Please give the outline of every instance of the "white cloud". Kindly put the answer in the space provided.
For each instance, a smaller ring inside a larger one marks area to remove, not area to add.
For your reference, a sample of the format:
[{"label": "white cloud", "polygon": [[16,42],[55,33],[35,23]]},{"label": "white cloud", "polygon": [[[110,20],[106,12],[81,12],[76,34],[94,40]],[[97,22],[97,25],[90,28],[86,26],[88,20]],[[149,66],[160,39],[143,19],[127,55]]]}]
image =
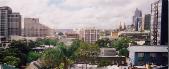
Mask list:
[{"label": "white cloud", "polygon": [[143,10],[143,12],[148,13],[150,9],[150,4],[151,2],[152,4],[153,0],[56,0],[58,1],[54,0],[0,0],[0,6],[6,5],[11,7],[14,10],[12,11],[20,12],[23,16],[24,17],[36,17],[40,18],[40,21],[41,23],[54,28],[76,28],[80,26],[81,24],[89,26],[95,26],[101,28],[110,28],[110,29],[118,27],[120,21],[129,24],[131,24],[133,13],[135,9],[137,7]]}]

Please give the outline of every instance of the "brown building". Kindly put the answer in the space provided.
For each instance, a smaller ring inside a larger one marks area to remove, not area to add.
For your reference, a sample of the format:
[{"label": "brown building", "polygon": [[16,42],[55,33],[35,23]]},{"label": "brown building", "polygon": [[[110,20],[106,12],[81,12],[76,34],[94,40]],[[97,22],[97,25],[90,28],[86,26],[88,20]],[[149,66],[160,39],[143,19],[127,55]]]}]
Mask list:
[{"label": "brown building", "polygon": [[74,32],[66,32],[65,34],[66,38],[79,39],[79,34]]},{"label": "brown building", "polygon": [[111,36],[113,39],[117,39],[118,37],[118,32],[111,32]]},{"label": "brown building", "polygon": [[27,37],[46,37],[51,35],[51,32],[50,31],[52,30],[50,29],[46,26],[39,23],[39,19],[37,18],[24,18],[24,36]]}]

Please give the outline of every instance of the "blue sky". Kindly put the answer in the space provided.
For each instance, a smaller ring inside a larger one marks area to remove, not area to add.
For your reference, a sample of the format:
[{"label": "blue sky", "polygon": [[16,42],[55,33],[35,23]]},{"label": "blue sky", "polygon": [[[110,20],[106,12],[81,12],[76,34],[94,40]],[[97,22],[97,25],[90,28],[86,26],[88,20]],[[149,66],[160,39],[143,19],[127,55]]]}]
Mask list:
[{"label": "blue sky", "polygon": [[39,18],[41,23],[48,26],[52,28],[78,28],[83,26],[88,27],[93,27],[105,29],[113,29],[118,27],[121,21],[122,24],[125,23],[128,25],[132,23],[132,16],[135,14],[133,13],[136,8],[138,8],[142,10],[144,15],[145,14],[150,13],[150,4],[156,0],[0,0],[0,6],[10,6],[13,10],[13,11],[21,13],[22,17],[26,17]]}]

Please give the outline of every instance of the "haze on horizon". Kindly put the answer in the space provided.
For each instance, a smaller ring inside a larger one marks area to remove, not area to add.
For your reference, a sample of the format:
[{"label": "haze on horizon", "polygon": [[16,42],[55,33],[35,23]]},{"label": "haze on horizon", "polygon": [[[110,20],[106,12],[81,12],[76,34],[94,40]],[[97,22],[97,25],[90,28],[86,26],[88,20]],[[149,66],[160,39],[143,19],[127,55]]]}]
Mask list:
[{"label": "haze on horizon", "polygon": [[132,24],[132,17],[136,8],[142,10],[143,15],[146,14],[150,13],[151,2],[152,3],[156,1],[157,0],[0,0],[0,6],[7,6],[11,7],[14,12],[20,12],[23,18],[24,17],[39,18],[41,23],[55,29],[61,29],[78,28],[83,26],[86,27],[94,27],[104,29],[113,29],[119,27],[120,21],[123,25],[124,22],[126,25]]}]

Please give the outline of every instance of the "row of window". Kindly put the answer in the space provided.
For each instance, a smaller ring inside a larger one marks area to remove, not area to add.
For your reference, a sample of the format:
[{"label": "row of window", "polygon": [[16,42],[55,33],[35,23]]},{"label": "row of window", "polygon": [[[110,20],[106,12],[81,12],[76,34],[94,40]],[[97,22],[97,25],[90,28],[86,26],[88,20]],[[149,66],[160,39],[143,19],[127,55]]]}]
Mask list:
[{"label": "row of window", "polygon": [[[160,56],[156,54],[158,53],[149,53],[150,57],[153,57]],[[138,53],[138,57],[144,57],[145,55],[145,53]],[[163,56],[169,56],[166,54],[160,54]]]}]

